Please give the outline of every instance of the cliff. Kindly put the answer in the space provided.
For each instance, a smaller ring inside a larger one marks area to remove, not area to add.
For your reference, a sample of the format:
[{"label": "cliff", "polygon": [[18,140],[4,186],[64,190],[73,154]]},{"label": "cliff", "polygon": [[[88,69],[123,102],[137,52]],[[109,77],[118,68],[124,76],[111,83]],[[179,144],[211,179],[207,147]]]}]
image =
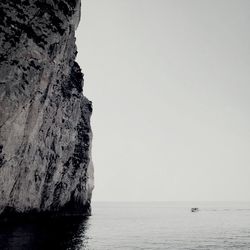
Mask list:
[{"label": "cliff", "polygon": [[91,144],[92,134],[90,124],[90,118],[92,110],[92,103],[82,94],[83,84],[83,75],[79,66],[75,61],[77,52],[75,42],[75,32],[80,19],[80,0],[1,0],[0,7],[1,20],[0,25],[0,211],[1,215],[10,213],[19,214],[40,213],[90,215],[90,204],[93,185],[93,167],[91,159]]}]

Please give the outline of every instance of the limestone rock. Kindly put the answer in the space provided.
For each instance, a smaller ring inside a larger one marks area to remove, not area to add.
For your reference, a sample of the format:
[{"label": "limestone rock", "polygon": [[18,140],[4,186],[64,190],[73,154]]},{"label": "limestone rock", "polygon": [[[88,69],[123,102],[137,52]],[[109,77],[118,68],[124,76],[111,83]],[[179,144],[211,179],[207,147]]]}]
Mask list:
[{"label": "limestone rock", "polygon": [[90,124],[90,118],[92,111],[92,103],[82,94],[83,82],[83,75],[79,66],[75,60],[77,52],[75,42],[75,31],[80,19],[80,0],[1,0],[0,7],[1,20],[0,25],[0,214],[12,212],[18,213],[45,212],[69,214],[89,214],[91,197],[93,186],[93,167],[91,157],[91,146],[92,134]]}]

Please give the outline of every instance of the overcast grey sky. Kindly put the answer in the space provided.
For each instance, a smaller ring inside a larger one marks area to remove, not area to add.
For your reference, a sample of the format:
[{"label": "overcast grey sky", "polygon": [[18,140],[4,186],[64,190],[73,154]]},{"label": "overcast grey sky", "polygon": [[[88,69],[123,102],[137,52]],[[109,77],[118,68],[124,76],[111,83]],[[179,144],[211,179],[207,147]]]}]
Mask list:
[{"label": "overcast grey sky", "polygon": [[93,101],[92,129],[94,134],[93,147],[93,157],[95,168],[95,187],[93,199],[100,201],[151,201],[194,200],[250,200],[250,30],[250,0],[85,0],[82,4],[82,18],[77,34],[78,60],[85,74],[84,94]]}]

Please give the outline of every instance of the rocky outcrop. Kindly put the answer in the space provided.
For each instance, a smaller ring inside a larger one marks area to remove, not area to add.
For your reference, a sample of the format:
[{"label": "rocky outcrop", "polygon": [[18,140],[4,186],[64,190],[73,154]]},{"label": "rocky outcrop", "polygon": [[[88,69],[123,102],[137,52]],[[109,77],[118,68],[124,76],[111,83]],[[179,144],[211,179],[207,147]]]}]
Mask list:
[{"label": "rocky outcrop", "polygon": [[0,210],[0,214],[16,213],[25,214],[29,213],[76,214],[90,214],[90,204],[93,185],[93,168],[91,158],[91,144],[92,134],[90,124],[90,118],[92,110],[92,103],[82,94],[83,82],[83,75],[79,66],[75,61],[77,52],[75,42],[75,31],[80,19],[80,0],[1,0],[0,7],[1,20],[0,25]]}]

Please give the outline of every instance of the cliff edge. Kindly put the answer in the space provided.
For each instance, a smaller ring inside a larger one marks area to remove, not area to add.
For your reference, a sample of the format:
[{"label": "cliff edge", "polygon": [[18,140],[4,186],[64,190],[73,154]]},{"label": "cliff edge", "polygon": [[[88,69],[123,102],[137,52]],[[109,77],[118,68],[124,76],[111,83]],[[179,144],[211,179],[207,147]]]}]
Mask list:
[{"label": "cliff edge", "polygon": [[82,94],[83,82],[83,75],[79,66],[75,61],[77,52],[75,42],[75,31],[80,19],[80,0],[1,0],[0,7],[0,15],[2,20],[0,24],[0,213],[3,215],[11,213],[19,214],[44,213],[75,215],[90,215],[90,205],[93,186],[93,167],[91,157],[91,146],[92,134],[90,124],[90,118],[92,111],[92,103]]}]

